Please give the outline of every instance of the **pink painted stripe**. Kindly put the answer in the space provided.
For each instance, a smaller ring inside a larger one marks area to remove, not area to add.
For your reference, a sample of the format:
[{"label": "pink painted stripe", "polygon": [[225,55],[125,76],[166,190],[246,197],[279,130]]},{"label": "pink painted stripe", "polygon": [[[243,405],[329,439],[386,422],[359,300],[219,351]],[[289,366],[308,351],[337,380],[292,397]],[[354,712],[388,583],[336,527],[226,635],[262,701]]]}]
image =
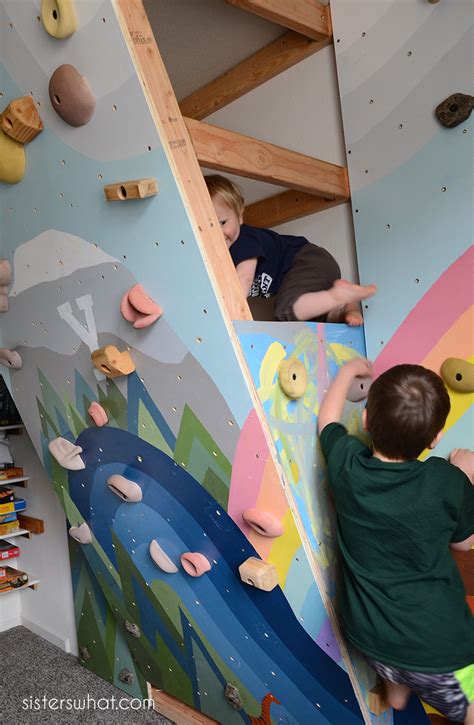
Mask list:
[{"label": "pink painted stripe", "polygon": [[472,246],[448,268],[415,306],[396,331],[375,361],[375,369],[377,376],[395,364],[405,363],[420,364],[440,339],[473,302],[473,283],[474,247]]},{"label": "pink painted stripe", "polygon": [[251,529],[242,519],[242,512],[248,508],[252,508],[256,505],[264,474],[266,462],[269,454],[267,443],[256,411],[252,409],[243,426],[236,449],[232,467],[231,483],[228,504],[228,513],[244,534],[248,535]]}]

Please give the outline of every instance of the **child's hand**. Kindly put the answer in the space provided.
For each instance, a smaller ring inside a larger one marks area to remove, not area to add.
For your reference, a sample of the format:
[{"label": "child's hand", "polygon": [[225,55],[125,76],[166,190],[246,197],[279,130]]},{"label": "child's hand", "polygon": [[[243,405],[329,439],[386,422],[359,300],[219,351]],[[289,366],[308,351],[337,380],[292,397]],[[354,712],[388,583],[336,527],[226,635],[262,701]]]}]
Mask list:
[{"label": "child's hand", "polygon": [[473,484],[474,482],[474,452],[467,449],[461,449],[455,448],[450,454],[449,459],[450,463],[461,469],[468,477]]},{"label": "child's hand", "polygon": [[341,369],[345,375],[349,375],[351,378],[360,377],[374,377],[374,372],[373,367],[371,362],[365,358],[359,357],[353,359],[346,363],[344,365]]}]

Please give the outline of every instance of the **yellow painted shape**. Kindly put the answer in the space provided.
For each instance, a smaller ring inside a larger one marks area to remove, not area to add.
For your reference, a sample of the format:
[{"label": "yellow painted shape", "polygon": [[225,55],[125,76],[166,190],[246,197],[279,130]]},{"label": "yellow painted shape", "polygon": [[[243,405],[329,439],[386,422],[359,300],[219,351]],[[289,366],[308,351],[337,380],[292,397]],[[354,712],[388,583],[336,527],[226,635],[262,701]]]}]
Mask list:
[{"label": "yellow painted shape", "polygon": [[282,522],[285,530],[285,535],[274,540],[270,553],[267,557],[267,561],[274,564],[277,569],[279,578],[279,585],[284,588],[289,569],[297,552],[301,547],[301,540],[292,514],[289,508]]},{"label": "yellow painted shape", "polygon": [[439,372],[441,366],[445,359],[452,357],[461,358],[467,360],[472,357],[474,349],[474,305],[467,309],[440,339],[425,358],[421,364],[430,369]]},{"label": "yellow painted shape", "polygon": [[26,163],[26,157],[23,144],[14,140],[0,130],[0,181],[9,184],[15,184],[22,180],[25,173]]},{"label": "yellow painted shape", "polygon": [[[256,509],[263,511],[267,511],[275,516],[283,522],[289,509],[288,503],[281,485],[280,479],[276,468],[272,459],[268,459],[265,465],[264,473],[256,503]],[[252,530],[247,537],[258,552],[262,559],[267,559],[268,555],[272,548],[275,539],[265,537]],[[283,523],[284,529],[284,533],[279,539],[286,541],[287,532]]]}]

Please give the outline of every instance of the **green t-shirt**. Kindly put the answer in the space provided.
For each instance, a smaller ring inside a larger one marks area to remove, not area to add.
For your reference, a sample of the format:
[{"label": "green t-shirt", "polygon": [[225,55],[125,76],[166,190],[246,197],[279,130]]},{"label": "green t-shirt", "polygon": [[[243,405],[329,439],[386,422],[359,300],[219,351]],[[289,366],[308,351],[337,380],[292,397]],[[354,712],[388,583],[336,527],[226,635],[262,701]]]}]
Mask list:
[{"label": "green t-shirt", "polygon": [[432,457],[423,462],[413,460],[401,463],[386,463],[372,456],[371,450],[339,424],[331,422],[321,433],[321,445],[328,464],[328,477],[336,508],[338,540],[342,556],[342,584],[338,599],[339,614],[346,637],[360,651],[377,661],[411,671],[439,673],[453,671],[474,663],[474,619],[466,602],[463,582],[449,550],[449,543],[463,541],[474,533],[474,487],[463,472],[443,459]]}]

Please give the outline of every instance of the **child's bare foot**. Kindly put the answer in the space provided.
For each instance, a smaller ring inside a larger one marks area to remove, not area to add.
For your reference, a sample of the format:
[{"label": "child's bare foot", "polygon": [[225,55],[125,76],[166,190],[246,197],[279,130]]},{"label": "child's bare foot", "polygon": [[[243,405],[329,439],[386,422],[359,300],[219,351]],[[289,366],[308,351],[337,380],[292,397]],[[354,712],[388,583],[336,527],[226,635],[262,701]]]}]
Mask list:
[{"label": "child's bare foot", "polygon": [[357,303],[364,299],[371,297],[377,290],[376,285],[369,285],[363,286],[355,284],[343,279],[337,279],[331,289],[339,305],[343,306]]},{"label": "child's bare foot", "polygon": [[363,323],[363,317],[358,304],[354,303],[348,303],[342,307],[341,312],[341,321],[351,326],[361,326]]}]

